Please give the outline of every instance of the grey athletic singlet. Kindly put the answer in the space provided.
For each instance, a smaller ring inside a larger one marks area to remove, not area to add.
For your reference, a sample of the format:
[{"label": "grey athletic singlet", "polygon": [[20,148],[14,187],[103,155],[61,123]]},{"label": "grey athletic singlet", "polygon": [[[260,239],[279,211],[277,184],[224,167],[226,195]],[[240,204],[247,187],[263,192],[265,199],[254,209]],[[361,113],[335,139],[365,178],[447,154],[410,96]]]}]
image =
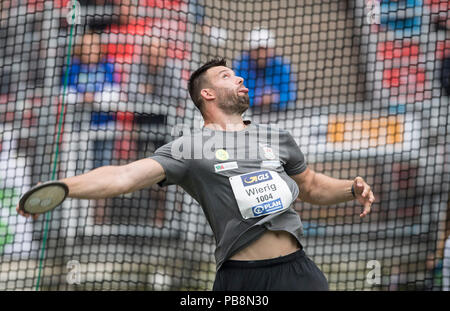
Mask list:
[{"label": "grey athletic singlet", "polygon": [[161,164],[165,171],[166,177],[159,185],[164,186],[175,184],[180,186],[200,204],[213,231],[217,245],[215,253],[217,271],[223,262],[258,238],[267,230],[284,230],[296,237],[299,242],[303,232],[300,218],[291,206],[299,194],[297,183],[288,176],[302,173],[306,168],[304,156],[292,137],[287,131],[271,126],[256,125],[246,121],[247,127],[240,131],[218,131],[204,128],[193,133],[188,133],[159,148],[151,158]]}]

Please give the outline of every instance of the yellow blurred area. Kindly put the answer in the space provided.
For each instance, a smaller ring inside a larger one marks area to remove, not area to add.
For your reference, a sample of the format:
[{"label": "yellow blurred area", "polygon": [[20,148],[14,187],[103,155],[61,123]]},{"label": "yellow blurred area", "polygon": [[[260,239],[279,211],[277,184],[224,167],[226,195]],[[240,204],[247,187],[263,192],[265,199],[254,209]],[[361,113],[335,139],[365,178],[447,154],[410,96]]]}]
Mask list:
[{"label": "yellow blurred area", "polygon": [[358,142],[366,147],[374,147],[382,145],[399,143],[403,142],[404,126],[404,115],[399,115],[377,118],[365,119],[361,116],[353,115],[349,116],[339,115],[331,115],[329,117],[327,135],[327,142],[335,143],[352,142]]}]

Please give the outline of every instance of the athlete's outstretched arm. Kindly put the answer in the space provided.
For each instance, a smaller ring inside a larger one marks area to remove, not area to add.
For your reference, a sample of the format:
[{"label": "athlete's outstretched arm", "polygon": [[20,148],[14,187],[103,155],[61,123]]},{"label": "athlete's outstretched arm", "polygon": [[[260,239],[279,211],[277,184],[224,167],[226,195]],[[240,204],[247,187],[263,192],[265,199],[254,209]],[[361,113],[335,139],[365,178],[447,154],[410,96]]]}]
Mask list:
[{"label": "athlete's outstretched arm", "polygon": [[[360,217],[364,217],[370,212],[372,203],[376,200],[370,186],[366,183],[362,177],[357,177],[353,180],[346,180],[333,178],[316,172],[308,168],[304,172],[289,177],[294,179],[299,187],[299,199],[306,202],[317,205],[332,205],[357,199],[360,204],[364,206],[364,210],[360,215]],[[352,188],[353,187],[354,196],[353,197]]]},{"label": "athlete's outstretched arm", "polygon": [[95,169],[85,174],[67,178],[60,180],[68,185],[69,189],[69,197],[84,199],[99,199],[113,197],[123,194],[133,192],[150,186],[164,179],[165,175],[163,168],[159,163],[151,159],[144,159],[120,166],[106,166]]},{"label": "athlete's outstretched arm", "polygon": [[[83,199],[99,199],[113,197],[123,194],[132,192],[149,187],[165,178],[165,173],[163,168],[156,160],[146,158],[121,166],[105,166],[92,170],[87,173],[80,175],[61,179],[60,181],[68,185],[69,191],[68,197]],[[29,217],[30,215],[19,210],[17,205],[17,211],[25,217]],[[32,215],[36,219],[38,215]]]}]

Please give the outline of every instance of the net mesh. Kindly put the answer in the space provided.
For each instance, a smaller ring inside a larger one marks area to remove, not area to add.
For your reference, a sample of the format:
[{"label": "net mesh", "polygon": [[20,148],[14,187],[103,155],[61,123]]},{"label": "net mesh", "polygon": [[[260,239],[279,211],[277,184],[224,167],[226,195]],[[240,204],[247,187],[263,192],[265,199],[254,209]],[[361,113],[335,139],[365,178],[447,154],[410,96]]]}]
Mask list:
[{"label": "net mesh", "polygon": [[[3,0],[0,7],[0,290],[210,290],[215,274],[214,239],[200,206],[177,186],[152,188],[106,200],[68,200],[46,217],[33,221],[18,216],[15,209],[20,195],[38,182],[80,174],[103,165],[118,165],[149,156],[160,146],[172,140],[172,129],[180,124],[193,128],[201,126],[201,119],[186,91],[190,73],[212,57],[224,56],[250,89],[251,106],[246,116],[258,123],[275,123],[291,133],[305,155],[309,166],[316,171],[338,178],[364,177],[372,187],[377,200],[369,217],[359,220],[359,206],[353,202],[326,207],[317,207],[298,201],[294,204],[305,226],[303,241],[306,253],[324,272],[332,290],[440,290],[450,282],[443,266],[444,243],[449,234],[448,222],[450,161],[449,112],[450,76],[449,1],[427,0],[374,1],[368,0],[289,1],[153,0],[43,1],[39,0]],[[57,140],[60,123],[62,136]]]}]

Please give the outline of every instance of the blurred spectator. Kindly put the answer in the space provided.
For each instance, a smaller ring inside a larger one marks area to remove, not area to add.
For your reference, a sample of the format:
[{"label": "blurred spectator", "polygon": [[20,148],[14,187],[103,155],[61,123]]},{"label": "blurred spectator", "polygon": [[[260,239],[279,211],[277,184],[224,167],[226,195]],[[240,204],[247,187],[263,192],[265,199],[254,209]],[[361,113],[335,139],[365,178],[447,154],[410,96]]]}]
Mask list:
[{"label": "blurred spectator", "polygon": [[[106,100],[115,101],[119,101],[120,83],[120,78],[119,74],[115,69],[115,64],[107,59],[105,53],[101,50],[100,35],[96,33],[85,33],[81,40],[81,44],[77,44],[74,48],[74,54],[72,58],[68,75],[68,82],[69,102],[77,102],[92,103]],[[61,84],[64,85],[66,77],[66,72],[63,72]]]},{"label": "blurred spectator", "polygon": [[[183,104],[188,97],[186,88],[183,84],[183,79],[187,80],[188,76],[183,73],[183,60],[170,57],[170,49],[175,47],[168,44],[169,40],[178,41],[181,36],[177,27],[181,27],[175,19],[171,20],[153,17],[139,17],[138,12],[145,12],[146,8],[138,7],[137,1],[129,0],[115,0],[116,7],[119,17],[117,25],[109,25],[107,32],[118,34],[117,43],[123,46],[132,46],[133,52],[132,61],[128,60],[123,62],[123,78],[122,89],[127,95],[128,102],[135,103],[146,103],[145,109],[136,112],[152,113],[166,117],[170,109],[175,114],[180,114],[179,106]],[[176,38],[169,37],[175,33]]]},{"label": "blurred spectator", "polygon": [[[101,51],[100,36],[95,33],[88,33],[83,35],[81,44],[74,47],[74,56],[71,63],[68,78],[67,85],[69,89],[69,102],[73,101],[76,96],[76,102],[81,102],[84,104],[91,104],[95,102],[101,102],[106,105],[112,101],[117,101],[119,95],[120,87],[118,75],[115,71],[114,64],[108,61],[105,56]],[[112,159],[113,140],[108,140],[104,141],[96,140],[93,147],[94,153],[94,167],[109,165]],[[91,115],[91,125],[94,129],[105,128],[109,125],[114,124],[115,116],[113,112],[93,111]],[[66,74],[64,73],[62,77],[62,84],[64,85]],[[92,108],[92,106],[84,108]]]},{"label": "blurred spectator", "polygon": [[281,56],[275,54],[275,37],[271,30],[261,28],[252,30],[247,39],[250,45],[250,50],[243,53],[240,58],[234,62],[232,67],[237,75],[242,77],[246,86],[249,90],[250,105],[256,112],[255,108],[259,108],[263,111],[277,111],[295,107],[295,103],[297,96],[297,80],[296,75],[292,73],[291,65],[287,59]]},{"label": "blurred spectator", "polygon": [[[172,34],[172,21],[159,18],[144,17],[138,13],[146,11],[145,7],[138,8],[137,2],[132,0],[116,0],[115,10],[118,14],[118,23],[109,25],[104,29],[105,34],[115,39],[110,45],[113,56],[121,67],[121,91],[126,95],[129,112],[126,113],[132,127],[131,141],[125,143],[125,145],[137,145],[138,154],[128,155],[124,152],[119,158],[130,161],[135,157],[139,158],[148,157],[158,148],[170,140],[171,126],[173,126],[176,118],[184,113],[184,107],[187,97],[187,87],[183,85],[183,60],[170,56],[169,40],[179,38],[166,38],[166,32]],[[164,221],[166,189],[161,189],[156,186],[150,190],[151,207],[155,207],[155,214],[152,220],[156,226],[162,226]],[[127,52],[117,53],[120,49]],[[146,199],[146,208],[150,202]]]},{"label": "blurred spectator", "polygon": [[[140,17],[138,13],[146,11],[146,7],[140,7],[141,11],[138,12],[138,2],[131,0],[115,0],[115,8],[119,18],[117,24],[111,24],[105,29],[105,33],[111,35],[116,39],[112,45],[117,45],[117,50],[123,49],[128,51],[122,55],[117,53],[116,61],[120,63],[122,70],[122,80],[121,89],[126,96],[131,111],[135,113],[134,123],[136,132],[150,128],[153,133],[165,134],[166,129],[162,129],[160,125],[166,124],[168,115],[177,116],[179,106],[187,97],[187,90],[182,84],[182,67],[175,60],[168,57],[169,46],[166,39],[162,38],[161,18]],[[164,143],[160,137],[155,139],[155,135],[151,135],[147,139],[156,145]]]},{"label": "blurred spectator", "polygon": [[[108,112],[108,105],[112,102],[119,101],[120,87],[120,81],[118,73],[115,70],[115,64],[109,61],[101,48],[100,35],[96,33],[87,33],[82,36],[81,43],[74,47],[74,54],[70,66],[67,79],[68,93],[68,103],[82,104],[85,111],[91,111],[91,130],[106,129],[114,130],[115,122],[115,114],[112,112]],[[98,139],[93,141],[93,164],[94,168],[106,165],[111,165],[113,157],[114,139],[106,139],[100,140]],[[101,214],[106,201],[102,200],[97,202],[97,208],[96,213]],[[93,106],[94,102],[101,105],[99,111],[94,111]],[[62,85],[65,85],[66,73],[65,71],[62,76]]]},{"label": "blurred spectator", "polygon": [[148,44],[144,44],[142,47],[141,62],[131,64],[129,78],[125,87],[127,90],[128,101],[135,102],[141,102],[154,103],[167,107],[159,107],[155,109],[151,109],[153,114],[159,111],[167,111],[168,105],[177,106],[181,98],[186,95],[182,88],[180,75],[181,75],[180,69],[172,65],[168,64],[169,60],[167,56],[167,51],[168,47],[166,41],[157,37],[153,37]]},{"label": "blurred spectator", "polygon": [[[171,126],[169,118],[173,119],[180,110],[180,103],[187,97],[186,88],[181,85],[182,81],[181,76],[181,66],[175,66],[176,61],[167,57],[167,44],[165,40],[153,37],[150,43],[142,47],[141,62],[132,64],[127,89],[128,103],[133,103],[140,104],[144,109],[145,113],[137,113],[135,116],[135,130],[140,133],[139,138],[137,143],[140,157],[146,157],[150,155],[158,148],[166,143],[171,139],[170,134]],[[156,226],[163,227],[165,216],[166,189],[153,186],[150,192],[150,196],[155,205],[155,215],[153,221]]]}]

